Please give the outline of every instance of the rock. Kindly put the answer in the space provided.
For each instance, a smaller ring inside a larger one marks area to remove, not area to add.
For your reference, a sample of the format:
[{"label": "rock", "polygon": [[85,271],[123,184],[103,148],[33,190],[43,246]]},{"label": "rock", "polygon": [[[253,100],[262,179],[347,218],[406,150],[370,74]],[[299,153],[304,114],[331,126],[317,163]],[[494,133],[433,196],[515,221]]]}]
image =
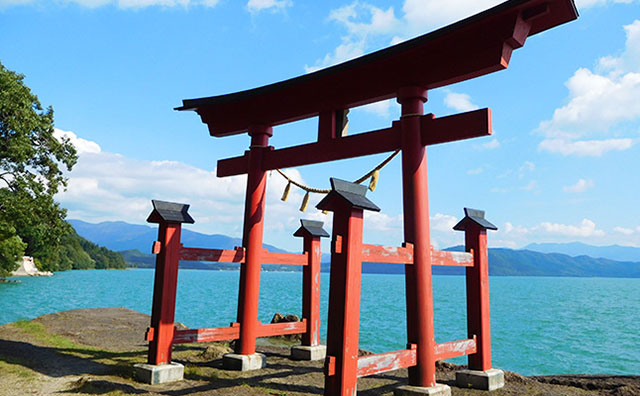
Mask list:
[{"label": "rock", "polygon": [[284,315],[280,313],[275,313],[270,323],[294,322],[300,322],[300,319],[298,315],[292,314]]},{"label": "rock", "polygon": [[39,271],[35,265],[33,258],[25,255],[20,263],[20,267],[17,270],[12,272],[11,276],[52,276],[53,274],[52,272],[46,271],[43,272]]},{"label": "rock", "polygon": [[[275,313],[270,323],[296,322],[300,322],[301,321],[299,316],[294,314],[290,314],[284,315],[280,313]],[[302,334],[290,334],[292,335],[275,336],[278,338],[293,342],[299,342],[302,338]]]},{"label": "rock", "polygon": [[215,360],[222,359],[223,355],[234,352],[232,351],[234,350],[230,348],[228,344],[219,344],[214,344],[210,345],[201,353],[200,357],[205,360]]}]

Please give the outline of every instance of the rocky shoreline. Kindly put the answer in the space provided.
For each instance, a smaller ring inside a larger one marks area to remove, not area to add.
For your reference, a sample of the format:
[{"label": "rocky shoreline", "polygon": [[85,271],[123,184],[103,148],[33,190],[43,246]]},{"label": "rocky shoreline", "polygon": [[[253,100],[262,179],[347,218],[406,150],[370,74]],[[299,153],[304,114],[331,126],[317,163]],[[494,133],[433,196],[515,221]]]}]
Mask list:
[{"label": "rocky shoreline", "polygon": [[[268,356],[268,367],[254,372],[231,372],[221,369],[221,355],[230,350],[228,344],[221,343],[182,345],[175,348],[173,359],[185,365],[185,381],[161,385],[147,385],[136,382],[133,376],[133,364],[146,361],[146,347],[143,336],[150,319],[147,315],[123,308],[104,308],[75,310],[46,315],[33,320],[0,326],[0,396],[20,394],[51,395],[68,392],[83,395],[107,394],[111,396],[134,394],[139,395],[182,394],[205,395],[322,395],[324,379],[321,362],[302,362],[289,360],[289,348],[264,341],[258,350]],[[640,396],[640,376],[584,375],[567,375],[526,377],[507,371],[505,375],[506,386],[490,395],[556,395],[579,396],[591,395]],[[358,395],[390,395],[396,387],[406,383],[406,369],[360,379],[358,383]],[[455,371],[461,367],[445,362],[438,362],[438,381],[451,385],[453,395],[488,396],[487,392],[456,388],[454,382]]]}]

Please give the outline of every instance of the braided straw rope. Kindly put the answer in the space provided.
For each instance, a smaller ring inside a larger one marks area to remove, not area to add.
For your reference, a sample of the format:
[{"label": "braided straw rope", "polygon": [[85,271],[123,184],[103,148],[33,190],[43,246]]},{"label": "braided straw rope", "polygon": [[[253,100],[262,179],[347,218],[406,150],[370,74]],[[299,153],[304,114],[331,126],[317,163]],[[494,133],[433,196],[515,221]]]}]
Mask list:
[{"label": "braided straw rope", "polygon": [[[276,169],[277,172],[285,178],[288,182],[305,191],[308,193],[327,194],[332,190],[328,189],[322,189],[311,187],[294,180],[287,175],[280,169]],[[370,171],[355,181],[356,184],[360,184],[366,180],[371,177],[385,166],[392,160],[396,157],[400,150],[397,150]],[[287,200],[283,196],[283,200]]]}]

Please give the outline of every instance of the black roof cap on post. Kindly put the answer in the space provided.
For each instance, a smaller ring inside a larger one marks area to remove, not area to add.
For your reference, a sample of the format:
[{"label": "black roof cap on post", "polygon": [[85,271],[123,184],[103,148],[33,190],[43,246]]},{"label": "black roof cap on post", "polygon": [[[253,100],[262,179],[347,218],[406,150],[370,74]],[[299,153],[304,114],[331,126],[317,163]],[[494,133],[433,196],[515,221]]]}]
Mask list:
[{"label": "black roof cap on post", "polygon": [[147,222],[154,223],[168,222],[175,223],[187,223],[192,224],[196,221],[188,214],[189,204],[184,204],[162,201],[156,200],[152,200],[153,210],[147,219]]},{"label": "black roof cap on post", "polygon": [[466,230],[470,222],[480,226],[481,228],[493,230],[499,229],[494,225],[485,219],[485,211],[476,209],[464,208],[465,216],[460,222],[453,227],[454,230],[462,231]]},{"label": "black roof cap on post", "polygon": [[366,196],[367,187],[362,185],[357,184],[334,178],[330,178],[332,189],[333,190],[319,202],[316,206],[317,209],[324,210],[328,210],[332,211],[334,208],[332,202],[337,198],[347,202],[350,205],[359,209],[368,210],[379,212],[380,208],[368,199]]},{"label": "black roof cap on post", "polygon": [[323,222],[310,220],[300,219],[301,226],[293,235],[297,237],[303,237],[307,235],[307,234],[314,237],[327,237],[331,236],[323,229]]}]

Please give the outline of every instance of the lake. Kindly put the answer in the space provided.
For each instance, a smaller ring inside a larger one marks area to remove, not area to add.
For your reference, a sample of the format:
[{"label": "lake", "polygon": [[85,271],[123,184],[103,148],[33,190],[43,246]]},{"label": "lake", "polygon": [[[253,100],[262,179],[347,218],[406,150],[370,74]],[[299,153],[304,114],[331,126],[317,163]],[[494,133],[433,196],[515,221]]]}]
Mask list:
[{"label": "lake", "polygon": [[[595,278],[503,277],[490,277],[491,294],[492,350],[494,367],[531,375],[573,373],[640,374],[640,279]],[[149,314],[151,310],[152,291],[154,270],[145,269],[114,270],[66,271],[49,278],[20,278],[20,284],[0,284],[0,324],[70,309],[121,306]],[[363,274],[360,337],[360,347],[377,353],[405,348],[406,342],[404,288],[404,277],[400,275]],[[226,326],[235,321],[239,275],[238,271],[181,270],[179,275],[176,320],[192,328]],[[465,288],[463,276],[434,276],[436,342],[444,342],[466,338]],[[267,324],[275,312],[301,314],[301,273],[279,272],[262,272],[258,319]],[[326,325],[329,276],[323,272],[321,317]],[[451,362],[464,363],[466,358],[455,358]],[[327,336],[325,326],[321,336]]]}]

